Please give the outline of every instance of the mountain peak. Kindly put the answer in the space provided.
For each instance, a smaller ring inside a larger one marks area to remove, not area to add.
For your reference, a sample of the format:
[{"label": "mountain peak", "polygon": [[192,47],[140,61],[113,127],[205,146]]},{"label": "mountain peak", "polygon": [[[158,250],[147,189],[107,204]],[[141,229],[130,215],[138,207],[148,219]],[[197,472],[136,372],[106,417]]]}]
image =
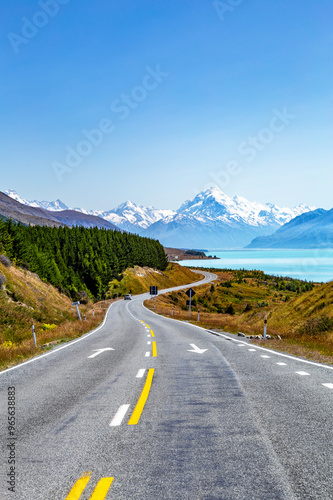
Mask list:
[{"label": "mountain peak", "polygon": [[[218,186],[213,186],[201,192],[193,198],[184,202],[178,210],[158,209],[137,204],[127,200],[116,208],[106,211],[75,208],[75,211],[88,215],[96,215],[117,226],[124,230],[159,239],[166,246],[197,248],[201,246],[213,248],[240,247],[249,243],[254,237],[272,233],[277,229],[296,217],[312,209],[303,204],[293,208],[281,208],[271,203],[252,202],[243,197],[237,195],[233,197],[227,196]],[[21,199],[15,190],[8,190],[7,194],[21,203],[53,211],[68,210],[67,206],[59,199],[53,202],[37,201],[30,202]]]}]

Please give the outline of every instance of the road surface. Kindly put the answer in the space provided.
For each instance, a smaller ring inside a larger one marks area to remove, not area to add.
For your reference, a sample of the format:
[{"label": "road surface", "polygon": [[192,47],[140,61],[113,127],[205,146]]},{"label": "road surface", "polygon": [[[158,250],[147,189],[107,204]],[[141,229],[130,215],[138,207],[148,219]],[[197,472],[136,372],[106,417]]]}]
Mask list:
[{"label": "road surface", "polygon": [[[332,499],[332,449],[333,371],[331,367],[307,363],[256,347],[229,334],[218,335],[190,324],[158,316],[142,305],[148,294],[112,304],[102,326],[95,331],[19,366],[1,373],[1,434],[2,438],[1,499],[36,500],[100,500],[104,499],[149,500],[217,500]],[[8,425],[7,407],[15,416]],[[206,272],[205,283],[216,277]]]}]

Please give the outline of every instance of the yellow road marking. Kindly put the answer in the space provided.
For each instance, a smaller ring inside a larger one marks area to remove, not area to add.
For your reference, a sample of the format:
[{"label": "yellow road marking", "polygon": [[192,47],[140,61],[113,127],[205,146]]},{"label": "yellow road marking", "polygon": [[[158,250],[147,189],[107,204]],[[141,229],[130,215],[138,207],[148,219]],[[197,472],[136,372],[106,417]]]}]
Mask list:
[{"label": "yellow road marking", "polygon": [[156,341],[153,341],[152,344],[152,356],[155,357],[157,356],[157,354]]},{"label": "yellow road marking", "polygon": [[152,382],[154,371],[154,369],[149,369],[146,381],[140,397],[136,406],[128,423],[128,425],[136,425],[138,422],[148,397],[150,390]]},{"label": "yellow road marking", "polygon": [[155,336],[152,330],[150,330],[152,337],[156,337]]},{"label": "yellow road marking", "polygon": [[68,495],[65,500],[79,500],[80,497],[91,477],[92,472],[87,472],[89,473],[86,473],[79,479],[76,482]]},{"label": "yellow road marking", "polygon": [[148,328],[150,328],[147,323],[146,326]]},{"label": "yellow road marking", "polygon": [[107,494],[114,479],[113,477],[108,477],[106,478],[102,478],[97,484],[90,499],[91,500],[104,500]]}]

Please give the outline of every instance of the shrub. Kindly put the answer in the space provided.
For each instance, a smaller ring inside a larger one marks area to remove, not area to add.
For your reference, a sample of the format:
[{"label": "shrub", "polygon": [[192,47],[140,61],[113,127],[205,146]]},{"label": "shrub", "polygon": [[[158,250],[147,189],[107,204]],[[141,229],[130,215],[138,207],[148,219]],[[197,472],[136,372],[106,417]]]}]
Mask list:
[{"label": "shrub", "polygon": [[299,333],[304,334],[311,336],[317,336],[328,332],[333,330],[333,319],[323,315],[323,316],[309,320],[299,329]]},{"label": "shrub", "polygon": [[6,350],[10,349],[14,347],[14,344],[10,341],[5,341],[4,343],[3,341],[2,348]]},{"label": "shrub", "polygon": [[228,281],[221,283],[220,287],[221,286],[222,286],[226,288],[231,288],[232,286],[231,281]]},{"label": "shrub", "polygon": [[87,304],[89,302],[89,298],[88,293],[84,291],[80,291],[78,294],[79,298],[77,299],[79,300],[81,304]]},{"label": "shrub", "polygon": [[6,256],[4,255],[0,255],[0,261],[5,267],[9,268],[11,267],[11,263],[10,259]]},{"label": "shrub", "polygon": [[235,312],[234,308],[232,304],[230,304],[226,309],[225,313],[227,314],[234,315],[235,313]]},{"label": "shrub", "polygon": [[43,323],[42,328],[45,331],[49,331],[54,329],[54,327],[55,329],[57,325],[53,324],[44,324]]}]

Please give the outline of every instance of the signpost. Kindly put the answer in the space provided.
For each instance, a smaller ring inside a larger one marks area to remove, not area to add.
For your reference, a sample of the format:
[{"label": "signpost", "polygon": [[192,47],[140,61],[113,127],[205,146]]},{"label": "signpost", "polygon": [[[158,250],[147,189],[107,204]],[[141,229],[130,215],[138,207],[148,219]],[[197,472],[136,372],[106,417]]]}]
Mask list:
[{"label": "signpost", "polygon": [[73,302],[72,305],[75,306],[76,306],[76,308],[79,320],[81,321],[81,317],[79,309],[80,302],[79,301],[77,302]]},{"label": "signpost", "polygon": [[195,293],[193,289],[191,287],[190,289],[186,291],[186,293],[189,297],[189,317],[191,317],[191,309],[192,297],[194,297]]},{"label": "signpost", "polygon": [[156,309],[156,298],[158,294],[158,287],[156,286],[150,286],[150,291],[151,299],[152,299],[154,295],[155,297],[154,309]]}]

